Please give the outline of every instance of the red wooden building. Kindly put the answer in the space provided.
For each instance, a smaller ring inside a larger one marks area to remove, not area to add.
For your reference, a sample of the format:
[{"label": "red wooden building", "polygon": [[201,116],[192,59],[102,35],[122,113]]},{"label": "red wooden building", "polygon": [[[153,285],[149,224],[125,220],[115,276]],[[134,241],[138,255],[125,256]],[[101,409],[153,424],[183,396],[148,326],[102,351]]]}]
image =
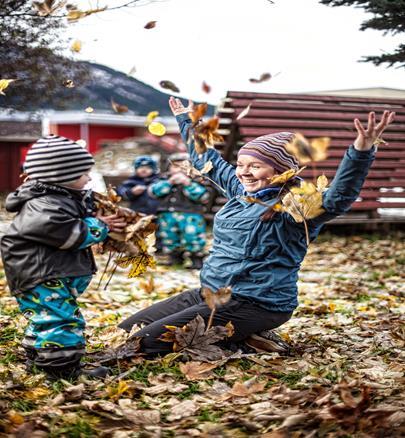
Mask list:
[{"label": "red wooden building", "polygon": [[[374,110],[380,116],[385,109],[397,112],[395,122],[386,131],[383,136],[387,144],[380,145],[377,156],[359,198],[353,205],[350,214],[343,217],[341,222],[363,222],[366,218],[368,222],[397,221],[405,222],[405,99],[399,98],[356,97],[315,95],[239,92],[229,91],[218,111],[224,136],[224,143],[216,145],[228,161],[234,162],[239,148],[248,141],[261,135],[281,131],[299,132],[310,139],[316,137],[331,137],[331,143],[327,160],[316,163],[316,173],[326,175],[331,180],[345,151],[356,136],[352,119],[357,118],[366,123],[368,112]],[[215,212],[222,206],[225,200],[219,196],[212,211]],[[312,167],[308,166],[302,176],[312,180]],[[250,104],[250,110],[244,118],[236,120],[238,115]]]},{"label": "red wooden building", "polygon": [[153,143],[159,138],[161,144],[168,150],[176,143],[172,140],[179,137],[177,124],[173,117],[158,119],[166,126],[167,130],[165,137],[156,137],[150,134],[145,125],[145,116],[136,116],[79,112],[56,112],[45,116],[41,120],[31,121],[29,114],[12,113],[0,116],[0,192],[7,192],[16,188],[21,182],[19,177],[26,153],[31,144],[43,135],[52,133],[76,140],[81,139],[85,141],[90,152],[94,153],[98,151],[102,145],[111,141],[135,137],[150,138]]}]

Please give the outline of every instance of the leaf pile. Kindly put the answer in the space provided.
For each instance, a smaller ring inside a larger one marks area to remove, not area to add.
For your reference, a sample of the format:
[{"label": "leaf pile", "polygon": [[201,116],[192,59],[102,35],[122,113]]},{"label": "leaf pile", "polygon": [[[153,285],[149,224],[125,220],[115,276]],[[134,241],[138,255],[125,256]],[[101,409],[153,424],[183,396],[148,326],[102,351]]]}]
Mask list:
[{"label": "leaf pile", "polygon": [[[55,382],[46,381],[42,373],[27,374],[21,347],[21,339],[26,322],[18,310],[15,299],[9,295],[0,262],[0,436],[65,437],[115,437],[150,436],[268,438],[351,437],[399,437],[404,435],[405,419],[405,402],[403,396],[403,354],[405,339],[403,327],[404,301],[405,234],[401,233],[379,235],[335,237],[324,234],[312,244],[301,268],[298,284],[300,303],[291,320],[278,329],[284,340],[294,345],[298,353],[294,356],[281,356],[276,353],[246,355],[237,354],[207,363],[205,358],[181,362],[183,354],[174,353],[150,361],[137,353],[137,343],[127,343],[128,336],[116,325],[137,310],[199,284],[196,273],[159,266],[152,272],[153,280],[138,279],[130,280],[118,266],[114,283],[108,292],[96,289],[98,277],[78,301],[87,322],[86,331],[90,363],[96,362],[97,356],[112,368],[113,374],[104,381],[84,379],[74,382],[59,380]],[[96,254],[97,263],[106,261],[107,254]]]}]

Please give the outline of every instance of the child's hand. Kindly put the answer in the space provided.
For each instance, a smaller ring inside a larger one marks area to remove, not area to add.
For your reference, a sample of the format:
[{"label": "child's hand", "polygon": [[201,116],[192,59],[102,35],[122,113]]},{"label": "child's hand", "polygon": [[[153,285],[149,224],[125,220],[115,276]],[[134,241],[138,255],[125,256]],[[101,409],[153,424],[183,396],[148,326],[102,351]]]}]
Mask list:
[{"label": "child's hand", "polygon": [[184,106],[180,99],[179,99],[172,96],[169,99],[169,105],[172,112],[174,116],[175,116],[186,113],[192,112],[194,108],[194,103],[190,100],[189,99],[188,106],[189,107],[184,107]]},{"label": "child's hand", "polygon": [[107,216],[103,216],[97,213],[96,217],[107,225],[109,229],[109,231],[113,232],[122,233],[127,225],[124,219],[116,214]]},{"label": "child's hand", "polygon": [[140,185],[136,185],[131,189],[131,193],[136,196],[140,195],[146,190],[146,186]]},{"label": "child's hand", "polygon": [[394,118],[395,114],[394,112],[384,111],[381,121],[376,125],[375,114],[374,112],[370,112],[368,116],[368,125],[366,130],[364,128],[358,119],[354,119],[354,124],[358,134],[357,138],[354,142],[354,146],[356,150],[362,151],[366,151],[370,149],[374,144],[380,140],[382,134],[389,124],[391,124]]},{"label": "child's hand", "polygon": [[191,180],[188,176],[181,172],[179,172],[173,175],[169,178],[169,182],[172,184],[176,184],[183,185],[187,186],[191,184]]}]

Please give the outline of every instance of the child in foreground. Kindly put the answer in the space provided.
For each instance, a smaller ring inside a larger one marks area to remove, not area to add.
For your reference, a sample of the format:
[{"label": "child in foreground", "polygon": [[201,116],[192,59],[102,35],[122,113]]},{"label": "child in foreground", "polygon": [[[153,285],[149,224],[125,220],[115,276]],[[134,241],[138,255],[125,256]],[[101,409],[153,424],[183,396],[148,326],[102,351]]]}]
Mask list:
[{"label": "child in foreground", "polygon": [[105,240],[109,231],[122,232],[126,222],[115,215],[95,217],[91,191],[83,190],[90,180],[89,172],[95,161],[88,151],[72,140],[52,134],[38,140],[27,153],[24,169],[29,178],[14,192],[9,194],[6,200],[6,209],[17,214],[0,243],[1,254],[10,291],[16,298],[21,311],[29,321],[22,344],[25,349],[29,368],[35,367],[54,378],[67,378],[77,376],[81,373],[103,377],[107,370],[103,367],[91,370],[81,368],[80,361],[85,352],[85,341],[84,336],[85,322],[76,300],[87,288],[96,269],[94,258],[90,247]]},{"label": "child in foreground", "polygon": [[[308,246],[304,224],[296,222],[290,214],[277,212],[267,221],[262,217],[268,208],[257,202],[247,202],[246,197],[256,198],[261,202],[270,203],[277,198],[281,188],[270,184],[271,177],[291,169],[298,170],[298,160],[285,148],[295,137],[295,133],[283,132],[268,134],[250,141],[239,150],[236,167],[225,161],[215,149],[208,149],[202,156],[196,152],[189,133],[192,123],[188,114],[193,110],[192,103],[186,109],[179,99],[171,97],[168,103],[179,124],[181,134],[187,145],[193,166],[200,170],[209,159],[214,165],[208,176],[226,190],[228,201],[216,215],[214,220],[212,248],[200,274],[201,286],[215,291],[226,286],[232,287],[232,298],[217,310],[212,324],[225,326],[231,320],[235,330],[230,340],[234,342],[245,341],[249,345],[262,350],[275,350],[284,346],[271,330],[289,321],[298,303],[297,279],[300,266],[306,254]],[[372,111],[368,116],[368,125],[365,129],[358,119],[353,120],[358,136],[346,152],[330,186],[322,195],[322,209],[319,215],[307,221],[309,240],[315,239],[324,223],[348,211],[351,205],[358,197],[376,153],[376,141],[393,120],[395,114],[386,110],[378,124]],[[159,337],[166,331],[165,325],[181,327],[199,315],[207,321],[211,312],[198,288],[184,292],[138,312],[121,323],[120,327],[128,331],[136,324],[145,326],[133,334],[141,338],[143,352],[155,354],[172,351],[172,344],[161,341]]]}]

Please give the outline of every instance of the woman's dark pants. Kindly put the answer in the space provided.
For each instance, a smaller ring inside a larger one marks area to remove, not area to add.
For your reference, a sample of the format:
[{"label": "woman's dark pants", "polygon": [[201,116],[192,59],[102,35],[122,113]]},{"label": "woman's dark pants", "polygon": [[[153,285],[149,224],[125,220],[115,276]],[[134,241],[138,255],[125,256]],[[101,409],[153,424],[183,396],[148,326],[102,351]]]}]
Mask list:
[{"label": "woman's dark pants", "polygon": [[[135,324],[140,325],[147,325],[132,335],[142,337],[143,352],[154,354],[160,353],[164,354],[172,351],[172,344],[157,339],[166,331],[165,325],[169,325],[181,327],[199,315],[207,322],[211,312],[200,293],[200,289],[193,289],[164,300],[136,313],[120,323],[119,327],[129,332]],[[255,302],[233,295],[228,303],[218,308],[214,316],[213,325],[220,325],[225,326],[230,320],[234,327],[235,331],[229,341],[233,343],[242,341],[254,333],[269,329],[273,329],[280,326],[291,318],[292,312],[271,312],[261,307]]]}]

